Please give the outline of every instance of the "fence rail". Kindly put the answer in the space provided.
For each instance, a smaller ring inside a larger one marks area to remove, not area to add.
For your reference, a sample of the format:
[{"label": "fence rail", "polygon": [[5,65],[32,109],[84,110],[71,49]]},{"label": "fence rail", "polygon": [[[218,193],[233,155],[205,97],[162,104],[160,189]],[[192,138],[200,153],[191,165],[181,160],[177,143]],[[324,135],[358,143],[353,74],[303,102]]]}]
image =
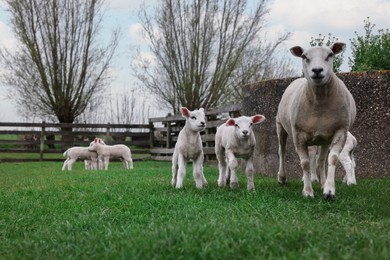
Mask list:
[{"label": "fence rail", "polygon": [[[104,139],[106,143],[111,145],[120,143],[130,146],[133,154],[142,154],[155,160],[171,160],[175,144],[177,140],[179,131],[184,127],[185,119],[180,115],[169,116],[164,117],[152,118],[149,119],[149,124],[87,124],[41,123],[28,123],[0,122],[0,161],[15,161],[19,158],[16,154],[24,153],[32,154],[30,153],[39,154],[39,158],[30,160],[63,160],[62,156],[55,159],[51,158],[50,154],[60,154],[70,147],[75,146],[88,146],[95,137],[99,137]],[[234,117],[240,115],[241,104],[233,104],[205,111],[207,122],[207,126],[205,132],[201,133],[206,159],[214,159],[214,143],[216,128],[224,122],[229,116]],[[1,155],[7,154],[8,159]],[[11,154],[15,154],[13,158]]]}]

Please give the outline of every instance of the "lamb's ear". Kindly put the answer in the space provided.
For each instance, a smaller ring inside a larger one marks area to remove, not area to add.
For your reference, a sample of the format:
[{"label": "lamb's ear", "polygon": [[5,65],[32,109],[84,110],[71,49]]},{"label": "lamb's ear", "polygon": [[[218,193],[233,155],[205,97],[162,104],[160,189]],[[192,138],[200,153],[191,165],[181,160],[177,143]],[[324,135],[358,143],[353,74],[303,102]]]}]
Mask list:
[{"label": "lamb's ear", "polygon": [[253,116],[252,117],[252,123],[254,124],[258,124],[264,121],[265,120],[265,116],[258,114]]},{"label": "lamb's ear", "polygon": [[291,48],[290,47],[290,51],[294,56],[299,57],[301,58],[304,51],[302,47],[298,46],[296,46]]},{"label": "lamb's ear", "polygon": [[181,110],[180,108],[182,116],[188,118],[190,115],[190,111],[185,107],[181,107]]},{"label": "lamb's ear", "polygon": [[204,108],[199,108],[200,113],[201,112],[204,112]]},{"label": "lamb's ear", "polygon": [[335,42],[330,48],[334,54],[336,54],[341,53],[344,49],[346,45],[345,43],[341,42]]},{"label": "lamb's ear", "polygon": [[225,123],[227,127],[228,126],[234,126],[235,124],[235,120],[232,118],[230,119]]}]

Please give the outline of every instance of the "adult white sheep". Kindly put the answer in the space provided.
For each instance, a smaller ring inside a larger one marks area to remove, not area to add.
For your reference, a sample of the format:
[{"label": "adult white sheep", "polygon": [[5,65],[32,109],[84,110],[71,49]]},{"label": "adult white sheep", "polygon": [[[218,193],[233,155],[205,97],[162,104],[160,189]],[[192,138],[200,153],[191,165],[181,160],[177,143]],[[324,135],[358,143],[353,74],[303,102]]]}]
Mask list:
[{"label": "adult white sheep", "polygon": [[197,110],[191,111],[185,107],[180,108],[182,116],[186,118],[185,126],[183,128],[179,133],[172,159],[172,177],[171,184],[177,188],[182,188],[184,179],[186,174],[186,162],[192,159],[193,163],[193,175],[197,188],[199,189],[208,184],[203,172],[203,162],[204,158],[203,151],[203,147],[200,132],[205,130],[206,124],[204,109],[202,108]]},{"label": "adult white sheep", "polygon": [[231,118],[225,123],[218,127],[215,137],[215,152],[217,157],[219,169],[219,173],[218,184],[220,188],[226,186],[227,181],[230,181],[230,186],[232,190],[238,187],[238,180],[236,174],[236,169],[238,166],[237,158],[243,158],[245,161],[245,171],[247,178],[247,188],[250,192],[255,189],[253,179],[254,172],[253,159],[255,143],[256,143],[255,136],[252,130],[253,125],[263,122],[266,118],[262,115],[255,115],[251,117],[243,116],[236,118]]},{"label": "adult white sheep", "polygon": [[[333,56],[341,52],[345,48],[345,43],[337,42],[330,47],[313,47],[305,51],[299,46],[289,49],[293,55],[302,58],[304,78],[297,79],[288,86],[283,95],[279,105],[276,120],[276,125],[279,142],[279,164],[278,181],[282,184],[286,183],[286,176],[284,167],[287,135],[291,136],[302,167],[304,182],[303,195],[307,197],[313,197],[314,193],[310,182],[310,165],[308,151],[308,146],[317,145],[322,146],[317,160],[317,171],[320,175],[321,186],[323,187],[323,195],[326,200],[335,200],[335,169],[340,152],[344,146],[348,131],[354,121],[356,114],[355,101],[343,82],[333,73]],[[328,151],[328,171],[325,181],[325,162]]]},{"label": "adult white sheep", "polygon": [[98,158],[98,160],[102,162],[103,164],[102,169],[108,170],[109,160],[112,159],[120,159],[123,163],[125,168],[128,169],[133,169],[133,161],[131,157],[131,152],[129,148],[125,145],[121,144],[113,145],[103,145],[95,140],[92,146],[88,147],[89,151],[92,151],[97,152]]},{"label": "adult white sheep", "polygon": [[[355,170],[356,164],[354,156],[354,151],[357,145],[357,141],[355,137],[349,132],[348,132],[346,141],[344,146],[339,156],[339,160],[341,163],[345,171],[345,174],[343,180],[347,185],[351,185],[356,184]],[[316,157],[319,150],[317,146],[311,146],[309,150],[310,162],[311,181],[319,181],[318,176],[316,172]]]},{"label": "adult white sheep", "polygon": [[[63,171],[67,169],[72,171],[72,166],[77,160],[78,159],[84,160],[85,165],[86,169],[97,169],[98,165],[98,155],[96,152],[92,151],[89,150],[88,147],[71,147],[64,152],[63,155],[66,159],[63,165],[62,169]],[[104,143],[102,139],[98,138],[96,138],[94,142],[96,142],[100,143],[104,146]]]}]

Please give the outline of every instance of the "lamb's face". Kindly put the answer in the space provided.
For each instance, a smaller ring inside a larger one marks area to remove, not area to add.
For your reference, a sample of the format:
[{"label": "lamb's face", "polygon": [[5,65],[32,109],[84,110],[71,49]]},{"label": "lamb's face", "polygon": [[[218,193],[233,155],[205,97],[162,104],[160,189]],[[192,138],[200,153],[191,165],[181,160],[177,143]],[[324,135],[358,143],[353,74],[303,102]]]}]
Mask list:
[{"label": "lamb's face", "polygon": [[188,125],[189,126],[191,130],[198,132],[203,131],[205,130],[206,124],[204,109],[202,108],[201,108],[198,110],[191,111],[184,107],[182,107],[181,110],[182,114],[186,119],[186,125]]},{"label": "lamb's face", "polygon": [[229,119],[226,123],[227,126],[230,126],[235,128],[235,136],[239,138],[240,139],[246,139],[250,137],[252,133],[253,129],[253,125],[260,123],[265,120],[265,117],[261,115],[256,115],[251,117],[243,116],[236,118]]}]

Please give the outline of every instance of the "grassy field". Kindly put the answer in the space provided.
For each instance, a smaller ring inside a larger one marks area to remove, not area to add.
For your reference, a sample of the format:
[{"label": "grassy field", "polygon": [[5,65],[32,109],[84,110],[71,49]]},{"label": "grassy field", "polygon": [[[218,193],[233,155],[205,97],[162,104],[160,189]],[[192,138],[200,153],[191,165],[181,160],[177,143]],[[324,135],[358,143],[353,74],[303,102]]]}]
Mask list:
[{"label": "grassy field", "polygon": [[281,259],[390,259],[390,178],[364,180],[358,179],[358,186],[349,187],[337,181],[337,197],[335,202],[323,201],[318,184],[314,185],[316,194],[314,199],[304,199],[301,194],[303,184],[299,180],[291,181],[284,187],[279,186],[275,178],[257,176],[255,180],[256,192],[250,193],[246,191],[245,177],[240,173],[240,188],[235,191],[217,188],[217,166],[205,166],[205,173],[210,185],[201,191],[196,189],[190,171],[187,176],[183,190],[175,190],[170,185],[170,163],[146,161],[135,163],[133,171],[124,170],[120,163],[111,163],[109,171],[84,171],[82,162],[76,163],[73,172],[61,172],[61,162],[29,163],[0,163],[0,259]]}]

